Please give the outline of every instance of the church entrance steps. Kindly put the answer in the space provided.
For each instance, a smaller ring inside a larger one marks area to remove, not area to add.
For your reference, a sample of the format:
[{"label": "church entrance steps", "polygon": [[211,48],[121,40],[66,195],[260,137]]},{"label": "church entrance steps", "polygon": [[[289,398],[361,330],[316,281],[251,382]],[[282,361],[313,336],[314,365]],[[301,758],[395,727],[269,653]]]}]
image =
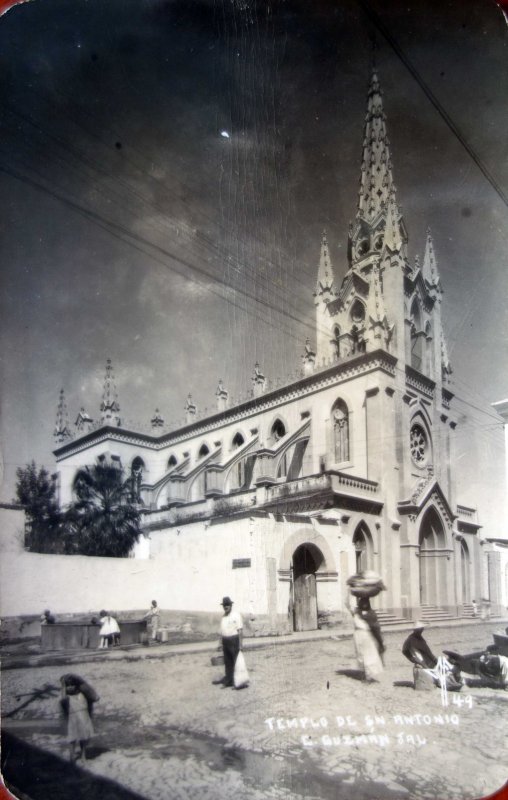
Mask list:
[{"label": "church entrance steps", "polygon": [[407,624],[408,620],[386,611],[380,610],[375,610],[380,624],[384,627],[395,625]]},{"label": "church entrance steps", "polygon": [[456,616],[439,607],[430,605],[421,605],[421,617],[422,621],[429,623],[448,620],[456,619]]}]

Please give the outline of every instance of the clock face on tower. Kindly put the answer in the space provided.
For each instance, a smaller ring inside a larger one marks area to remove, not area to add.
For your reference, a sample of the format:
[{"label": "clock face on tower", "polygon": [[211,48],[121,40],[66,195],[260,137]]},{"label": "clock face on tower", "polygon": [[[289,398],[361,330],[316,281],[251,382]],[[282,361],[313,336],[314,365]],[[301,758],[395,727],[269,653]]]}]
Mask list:
[{"label": "clock face on tower", "polygon": [[415,423],[411,428],[410,433],[410,449],[413,462],[420,467],[425,466],[428,460],[429,450],[429,442],[425,429],[419,424]]}]

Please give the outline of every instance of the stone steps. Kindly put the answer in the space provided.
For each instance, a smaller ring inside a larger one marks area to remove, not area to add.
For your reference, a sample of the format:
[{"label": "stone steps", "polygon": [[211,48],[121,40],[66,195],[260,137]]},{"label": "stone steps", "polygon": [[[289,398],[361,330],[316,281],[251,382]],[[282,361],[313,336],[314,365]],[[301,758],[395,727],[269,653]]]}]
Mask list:
[{"label": "stone steps", "polygon": [[386,611],[380,610],[376,610],[376,612],[380,625],[384,627],[394,625],[407,624],[408,620]]},{"label": "stone steps", "polygon": [[428,605],[422,605],[421,610],[421,620],[426,623],[429,623],[456,619],[456,616],[451,614],[445,610],[440,608],[440,607]]}]

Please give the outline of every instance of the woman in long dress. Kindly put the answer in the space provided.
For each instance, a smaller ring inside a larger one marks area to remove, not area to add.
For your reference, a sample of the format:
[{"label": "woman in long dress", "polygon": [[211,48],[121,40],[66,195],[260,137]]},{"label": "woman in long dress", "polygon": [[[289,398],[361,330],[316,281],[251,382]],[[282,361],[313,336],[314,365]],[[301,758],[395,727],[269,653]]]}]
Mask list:
[{"label": "woman in long dress", "polygon": [[384,668],[382,655],[385,650],[380,627],[376,613],[371,608],[368,598],[358,598],[356,607],[351,609],[353,615],[354,637],[357,659],[367,681],[379,681]]}]

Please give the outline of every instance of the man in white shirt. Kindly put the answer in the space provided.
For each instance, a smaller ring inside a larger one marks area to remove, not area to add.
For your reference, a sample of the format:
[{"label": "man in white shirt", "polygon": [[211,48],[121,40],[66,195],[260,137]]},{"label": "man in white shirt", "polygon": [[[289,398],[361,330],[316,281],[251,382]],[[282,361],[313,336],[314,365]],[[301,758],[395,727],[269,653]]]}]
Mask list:
[{"label": "man in white shirt", "polygon": [[225,596],[221,604],[224,610],[224,614],[221,620],[220,634],[221,633],[225,667],[225,676],[223,684],[224,687],[233,686],[234,670],[236,659],[239,652],[242,648],[243,640],[243,623],[240,613],[232,610],[233,601],[229,597]]}]

